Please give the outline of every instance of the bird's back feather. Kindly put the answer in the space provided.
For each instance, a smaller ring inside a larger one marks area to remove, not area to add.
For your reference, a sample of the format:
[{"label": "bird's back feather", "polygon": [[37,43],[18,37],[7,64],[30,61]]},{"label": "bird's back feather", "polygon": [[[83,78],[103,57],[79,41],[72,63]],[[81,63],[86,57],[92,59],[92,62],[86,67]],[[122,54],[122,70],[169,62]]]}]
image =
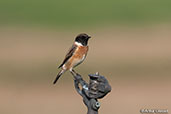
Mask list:
[{"label": "bird's back feather", "polygon": [[77,47],[74,43],[71,48],[69,50],[65,57],[64,61],[62,63],[58,68],[61,68],[71,57],[74,53],[76,49],[76,47]]}]

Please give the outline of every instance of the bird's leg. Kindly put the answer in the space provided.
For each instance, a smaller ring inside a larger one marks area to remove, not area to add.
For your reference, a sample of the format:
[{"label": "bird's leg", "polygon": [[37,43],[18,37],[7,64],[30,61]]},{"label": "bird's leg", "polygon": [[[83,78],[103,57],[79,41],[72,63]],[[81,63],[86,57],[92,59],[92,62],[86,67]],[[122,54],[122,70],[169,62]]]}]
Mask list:
[{"label": "bird's leg", "polygon": [[75,70],[73,68],[72,71],[76,74],[77,74]]},{"label": "bird's leg", "polygon": [[75,77],[76,76],[76,72],[72,69],[70,69],[71,74]]},{"label": "bird's leg", "polygon": [[75,77],[74,78],[79,75],[74,69],[70,69],[71,74]]},{"label": "bird's leg", "polygon": [[74,69],[72,69],[73,71],[76,75],[80,75],[81,77],[81,75],[77,73]]}]

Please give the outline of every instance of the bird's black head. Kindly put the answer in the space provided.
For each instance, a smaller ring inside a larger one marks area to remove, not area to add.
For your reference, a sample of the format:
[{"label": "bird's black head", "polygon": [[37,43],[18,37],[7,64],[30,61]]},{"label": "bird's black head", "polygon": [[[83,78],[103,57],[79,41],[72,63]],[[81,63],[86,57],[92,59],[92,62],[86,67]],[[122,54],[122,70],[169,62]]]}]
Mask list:
[{"label": "bird's black head", "polygon": [[91,37],[84,33],[80,34],[75,38],[76,43],[77,42],[80,43],[84,46],[86,46],[88,43],[89,38],[91,38]]}]

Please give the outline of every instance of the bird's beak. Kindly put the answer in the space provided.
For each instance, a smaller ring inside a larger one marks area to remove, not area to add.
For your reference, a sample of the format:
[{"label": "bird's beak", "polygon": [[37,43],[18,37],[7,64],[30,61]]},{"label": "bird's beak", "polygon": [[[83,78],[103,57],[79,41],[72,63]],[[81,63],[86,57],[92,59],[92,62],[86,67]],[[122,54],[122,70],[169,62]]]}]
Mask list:
[{"label": "bird's beak", "polygon": [[91,37],[92,36],[88,36],[89,40]]}]

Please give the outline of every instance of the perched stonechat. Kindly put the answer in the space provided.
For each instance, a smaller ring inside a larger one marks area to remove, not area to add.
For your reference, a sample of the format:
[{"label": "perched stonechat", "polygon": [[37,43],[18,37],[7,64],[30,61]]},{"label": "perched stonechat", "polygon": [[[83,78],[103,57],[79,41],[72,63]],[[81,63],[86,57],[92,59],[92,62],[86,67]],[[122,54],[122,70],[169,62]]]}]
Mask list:
[{"label": "perched stonechat", "polygon": [[91,39],[91,37],[84,33],[80,34],[75,38],[75,39],[74,43],[70,49],[69,50],[65,57],[64,61],[62,63],[58,68],[62,68],[61,69],[57,75],[55,80],[54,80],[53,84],[55,84],[59,78],[60,78],[62,74],[68,70],[72,73],[74,73],[76,72],[72,69],[77,66],[81,63],[83,62],[86,57],[88,50],[88,41],[90,37]]}]

